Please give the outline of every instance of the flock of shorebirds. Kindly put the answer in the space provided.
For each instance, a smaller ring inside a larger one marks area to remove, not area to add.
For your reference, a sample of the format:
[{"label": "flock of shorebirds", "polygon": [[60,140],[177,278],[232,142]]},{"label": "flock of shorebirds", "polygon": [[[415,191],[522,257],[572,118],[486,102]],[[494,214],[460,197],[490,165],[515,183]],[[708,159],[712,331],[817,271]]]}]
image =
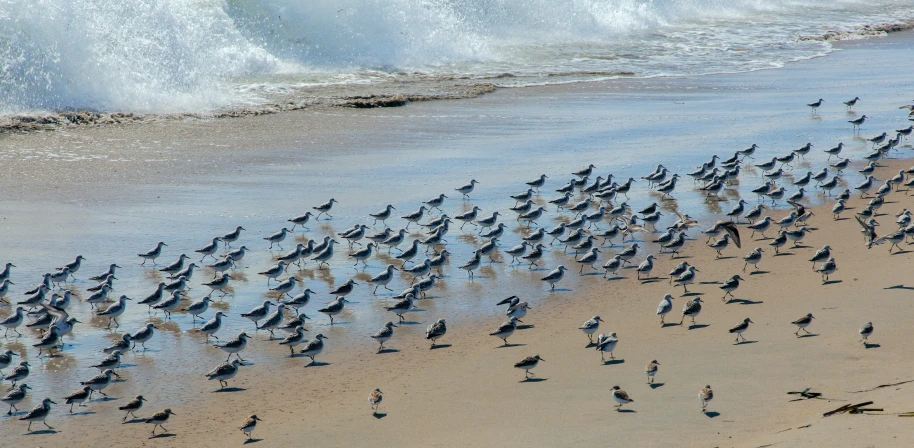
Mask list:
[{"label": "flock of shorebirds", "polygon": [[[710,201],[719,200],[722,191],[733,188],[743,169],[758,169],[766,182],[751,191],[758,197],[755,205],[741,198],[723,219],[690,238],[686,235],[700,224],[687,214],[674,212],[675,218],[660,231],[665,208],[655,202],[636,211],[627,203],[636,179],[615,180],[613,175],[591,177],[597,168],[592,164],[580,170],[547,201],[539,196],[549,177],[544,174],[526,183],[524,191],[512,196],[513,207],[488,213],[467,202],[479,183],[474,180],[456,189],[456,195],[440,194],[400,217],[406,224],[400,229],[387,228],[387,221],[396,218],[392,204],[366,216],[364,221],[338,234],[297,244],[290,252],[280,247],[297,229],[330,214],[337,202],[334,198],[289,221],[292,225],[263,238],[276,262],[259,272],[280,300],[268,300],[239,316],[249,319],[257,330],[285,334],[277,343],[312,360],[324,351],[326,335],[305,338],[307,315],[300,310],[309,306],[314,291],[304,287],[289,269],[313,261],[319,269],[329,269],[332,263],[350,263],[357,268],[387,253],[388,264],[367,281],[371,295],[390,286],[398,270],[413,280],[386,308],[402,322],[444,275],[443,268],[451,264],[446,235],[470,226],[483,241],[469,259],[458,265],[472,282],[477,269],[499,252],[511,257],[510,265],[524,264],[533,269],[558,242],[566,253],[573,250],[580,275],[601,265],[605,278],[631,265],[640,281],[657,281],[656,263],[663,254],[676,258],[688,241],[702,241],[721,258],[722,252],[760,235],[775,253],[790,242],[796,248],[811,230],[805,225],[814,214],[803,205],[818,188],[822,197],[831,198],[851,160],[842,157],[843,143],[825,150],[828,165],[815,172],[792,172],[794,163],[812,152],[811,143],[761,163],[755,162],[757,144],[723,158],[715,156],[684,176],[692,177],[695,189]],[[246,230],[240,226],[195,250],[213,276],[200,282],[210,293],[188,303],[187,293],[198,264],[185,254],[161,268],[156,263],[168,246],[164,241],[138,255],[145,267],[149,263],[170,278],[145,297],[112,296],[118,263],[90,279],[98,281],[85,300],[96,315],[108,318],[108,328],[118,333],[122,316],[131,302],[170,318],[173,311],[193,315],[194,329],[217,340],[213,345],[227,354],[226,361],[205,374],[224,388],[245,363],[241,356],[251,338],[244,330],[228,340],[218,338],[226,313],[219,311],[207,317],[213,294],[230,295],[233,271],[249,249],[244,245],[232,248]],[[914,167],[878,182],[873,175],[879,160],[888,157],[914,129],[910,127],[866,139],[874,145],[861,172],[867,180],[836,195],[831,218],[840,220],[855,193],[869,201],[855,212],[867,248],[890,242],[889,252],[914,234],[914,223],[907,208],[895,214],[896,230],[878,231],[877,213],[888,196],[914,187]],[[23,326],[41,331],[34,345],[36,356],[54,356],[80,321],[68,312],[73,295],[69,283],[81,270],[85,258],[81,256],[48,275],[16,302],[14,311],[0,322],[6,338]],[[105,357],[90,366],[101,372],[81,382],[78,389],[60,399],[71,407],[84,406],[113,382],[124,355],[155,338],[157,327],[150,322],[102,350]],[[3,377],[12,387],[1,399],[11,415],[26,398],[31,367],[24,353],[0,352],[0,371],[13,366]],[[507,344],[531,306],[514,295],[497,303],[506,306],[507,320],[490,334]],[[681,176],[662,165],[639,179],[665,200],[673,200]],[[620,341],[616,333],[597,334],[603,319],[595,315],[580,327],[606,363]],[[350,280],[328,291],[335,300],[317,308],[332,324],[361,285]],[[681,286],[686,297],[700,272],[697,267],[681,261],[669,273],[669,285]],[[813,268],[826,283],[838,268],[829,245],[812,254]],[[53,429],[46,421],[55,401],[45,397],[42,403],[18,418],[30,424],[40,422]],[[0,301],[9,304],[15,264],[7,263],[0,273]],[[509,247],[500,245],[511,217],[526,231],[519,243]],[[705,303],[697,296],[682,305],[680,326],[688,317],[694,325]],[[425,336],[432,348],[448,333],[447,320],[439,319],[427,328]],[[392,320],[371,336],[382,353],[398,326]],[[551,291],[570,274],[562,264],[541,278]],[[724,303],[731,298],[744,279],[737,274],[719,284]],[[167,408],[141,420],[153,425],[152,435],[175,413]],[[758,246],[743,257],[743,271],[761,264],[766,250]],[[514,364],[528,378],[544,358],[535,354]],[[662,326],[673,307],[673,294],[665,294],[656,311]],[[147,399],[139,395],[119,409],[135,419]],[[729,330],[739,344],[753,321],[748,317]],[[616,385],[610,393],[619,407],[634,402],[629,394]],[[811,312],[793,322],[798,338],[814,320]],[[538,224],[548,217],[547,206],[562,217],[561,223],[549,229]],[[783,201],[793,208],[784,216],[768,216],[765,211]],[[644,254],[636,238],[648,238],[660,248],[657,254]],[[461,199],[462,211],[451,216],[441,209],[447,201]],[[384,395],[377,388],[368,397],[373,412],[377,413]],[[240,428],[249,438],[260,419],[252,414]],[[698,392],[703,412],[714,395],[709,385]],[[653,359],[644,370],[650,384],[658,372],[660,363]],[[618,239],[624,247],[601,260],[607,241],[611,248]],[[874,329],[871,322],[858,329],[864,345]],[[350,250],[334,252],[342,239]],[[855,130],[867,119],[850,120]],[[860,99],[844,102],[850,109]],[[767,231],[777,231],[776,237],[766,238]],[[823,100],[808,105],[815,111]],[[23,359],[14,365],[15,355]]]}]

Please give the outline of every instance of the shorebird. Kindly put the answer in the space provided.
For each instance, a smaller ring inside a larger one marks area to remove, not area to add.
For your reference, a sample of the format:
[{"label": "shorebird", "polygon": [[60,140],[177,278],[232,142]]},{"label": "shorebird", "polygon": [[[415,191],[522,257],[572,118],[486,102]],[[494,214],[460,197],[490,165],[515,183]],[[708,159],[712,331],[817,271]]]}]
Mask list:
[{"label": "shorebird", "polygon": [[84,382],[80,382],[80,385],[87,386],[91,389],[90,394],[91,399],[91,393],[97,392],[105,397],[109,396],[102,391],[111,383],[112,379],[111,380],[112,375],[120,378],[120,376],[111,369],[106,369],[101,373]]},{"label": "shorebird", "polygon": [[634,402],[627,392],[621,390],[619,386],[613,386],[612,391],[612,398],[619,404],[616,407],[617,411],[619,411],[623,405],[628,404]]},{"label": "shorebird", "polygon": [[472,280],[474,277],[474,271],[480,267],[481,263],[481,253],[479,250],[475,250],[472,258],[459,268],[468,271],[468,278]]},{"label": "shorebird", "polygon": [[537,190],[545,184],[545,180],[549,177],[545,174],[541,174],[538,178],[532,181],[526,182],[525,183],[529,186]]},{"label": "shorebird", "polygon": [[310,364],[314,364],[316,356],[322,352],[324,348],[324,344],[323,340],[328,338],[322,334],[318,333],[320,334],[315,335],[315,338],[305,343],[305,347],[299,352],[312,359]]},{"label": "shorebird", "polygon": [[440,319],[433,324],[428,327],[426,333],[426,339],[431,341],[431,349],[434,349],[437,340],[444,336],[447,330],[446,325],[445,319]]},{"label": "shorebird", "polygon": [[680,249],[684,246],[686,239],[685,232],[679,232],[671,241],[667,243],[662,245],[662,248],[669,251],[672,255],[672,258],[676,258],[678,254]]},{"label": "shorebird", "polygon": [[146,351],[145,343],[151,339],[154,335],[154,331],[157,327],[151,323],[147,323],[143,328],[137,331],[131,335],[131,342],[133,343],[133,347],[135,350],[135,346],[138,342]]},{"label": "shorebird", "polygon": [[[229,285],[229,280],[233,279],[229,274],[223,273],[221,276],[208,282],[204,282],[203,285],[210,288],[210,293],[206,297],[211,297],[212,292],[219,291],[223,297],[228,294],[228,293],[223,290]],[[141,300],[140,304],[144,303]]]},{"label": "shorebird", "polygon": [[267,330],[270,334],[270,340],[274,339],[275,336],[273,330],[282,324],[286,305],[280,302],[275,310],[264,319],[262,324],[258,324],[257,330]]},{"label": "shorebird", "polygon": [[861,337],[861,341],[865,346],[868,342],[868,337],[872,335],[874,331],[874,328],[872,322],[868,322],[858,331]]},{"label": "shorebird", "polygon": [[834,273],[837,269],[836,263],[834,257],[829,257],[819,268],[814,270],[823,276],[823,283],[828,282],[828,278],[830,274]]},{"label": "shorebird", "polygon": [[391,339],[393,335],[393,328],[398,327],[392,322],[388,321],[384,326],[373,335],[371,337],[377,341],[380,345],[378,350],[378,354],[379,353],[384,350],[384,343]]},{"label": "shorebird", "polygon": [[517,328],[517,323],[521,321],[516,317],[511,317],[509,320],[501,324],[494,332],[490,333],[490,336],[495,336],[504,340],[504,346],[508,346],[511,345],[507,342],[507,338],[513,334]]},{"label": "shorebird", "polygon": [[315,218],[315,220],[319,220],[320,216],[325,214],[332,219],[334,217],[328,213],[332,208],[335,203],[339,202],[332,198],[330,200],[318,206],[312,208],[318,212],[318,214]]},{"label": "shorebird", "polygon": [[295,288],[297,281],[296,277],[290,276],[285,280],[280,282],[275,286],[270,288],[270,291],[280,294],[280,297],[285,296],[292,297],[288,293]]},{"label": "shorebird", "polygon": [[596,270],[594,265],[598,260],[598,256],[597,254],[601,251],[597,248],[593,248],[588,252],[583,255],[583,256],[576,260],[581,266],[580,272],[578,273],[583,274],[583,267],[586,265],[590,265],[592,270]]},{"label": "shorebird", "polygon": [[250,337],[243,331],[238,334],[236,338],[221,344],[214,345],[228,354],[226,361],[227,363],[233,354],[242,362],[244,362],[239,353],[245,349],[247,344],[247,341]]},{"label": "shorebird", "polygon": [[157,427],[161,427],[164,433],[168,430],[162,426],[168,420],[171,415],[176,415],[169,409],[165,409],[161,411],[156,413],[151,417],[145,420],[145,423],[150,424],[154,424],[152,435],[155,435],[155,431]]},{"label": "shorebird", "polygon": [[68,395],[64,397],[65,401],[65,404],[70,404],[71,406],[68,413],[73,413],[73,405],[76,404],[80,407],[84,407],[87,405],[83,404],[88,400],[91,390],[88,386],[83,386],[83,387],[72,392]]},{"label": "shorebird", "polygon": [[815,269],[815,263],[819,262],[823,262],[829,259],[831,254],[831,249],[829,245],[825,245],[824,247],[815,252],[815,254],[809,260],[812,264],[813,271]]},{"label": "shorebird", "polygon": [[617,336],[615,332],[611,332],[608,336],[601,334],[598,337],[596,344],[596,350],[601,353],[601,362],[605,364],[606,361],[604,355],[606,352],[610,352],[611,360],[615,360],[613,352],[618,342]]},{"label": "shorebird", "polygon": [[[653,269],[654,265],[653,261],[655,257],[650,253],[643,262],[637,267],[637,273],[639,281],[643,272],[648,277]],[[649,279],[649,277],[645,279]]]},{"label": "shorebird", "polygon": [[371,294],[376,294],[378,287],[382,286],[389,291],[394,291],[386,286],[393,280],[394,276],[394,271],[400,270],[391,264],[388,264],[385,270],[368,280],[368,283],[376,285]]},{"label": "shorebird", "polygon": [[11,389],[16,386],[17,382],[21,381],[28,377],[30,373],[29,365],[30,365],[27,361],[23,360],[13,369],[9,375],[5,375],[2,379],[3,380],[11,381]]},{"label": "shorebird", "polygon": [[210,380],[218,380],[220,384],[220,390],[228,386],[227,380],[232,378],[238,373],[238,368],[241,364],[240,360],[236,359],[230,362],[226,362],[213,369],[205,375]]},{"label": "shorebird", "polygon": [[10,405],[7,415],[12,415],[14,410],[19,413],[19,409],[15,406],[26,399],[27,390],[32,388],[26,384],[20,384],[17,388],[13,388],[0,399],[0,402]]},{"label": "shorebird", "polygon": [[704,388],[700,389],[698,396],[702,405],[702,412],[705,412],[706,408],[708,404],[713,398],[713,392],[710,385],[706,385]]},{"label": "shorebird", "polygon": [[338,296],[335,300],[329,303],[324,307],[319,309],[318,311],[327,315],[330,319],[331,325],[334,325],[333,317],[343,311],[345,303],[349,302],[342,296]]},{"label": "shorebird", "polygon": [[222,240],[226,248],[230,247],[231,243],[236,241],[240,237],[241,231],[247,230],[241,226],[236,226],[236,228],[232,231],[223,235],[218,239]]},{"label": "shorebird", "polygon": [[661,320],[661,327],[665,326],[665,320],[664,322],[665,315],[669,313],[672,309],[672,300],[674,299],[670,294],[666,294],[659,304],[657,308],[656,314],[660,316]]},{"label": "shorebird", "polygon": [[10,279],[11,272],[11,268],[14,267],[18,267],[12,263],[7,263],[5,264],[3,269],[0,273],[0,281],[5,281]]},{"label": "shorebird", "polygon": [[527,302],[518,302],[509,306],[505,314],[509,317],[515,317],[519,319],[525,317],[526,313],[530,306]]},{"label": "shorebird", "polygon": [[11,365],[13,356],[20,356],[8,348],[4,352],[0,352],[0,378],[4,377],[1,371]]},{"label": "shorebird", "polygon": [[[293,233],[297,226],[301,226],[305,230],[309,230],[305,226],[313,215],[310,211],[300,215],[287,220],[289,222],[293,223],[293,227],[289,230]],[[244,230],[243,228],[240,230]]]},{"label": "shorebird", "polygon": [[722,257],[721,251],[725,249],[729,244],[730,238],[730,234],[724,234],[722,237],[707,245],[718,253],[716,257],[718,259]]},{"label": "shorebird", "polygon": [[852,120],[847,121],[852,124],[854,129],[856,130],[857,129],[865,122],[868,117],[865,115],[860,116],[862,117]]},{"label": "shorebird", "polygon": [[155,266],[155,261],[161,254],[163,247],[168,247],[165,243],[160,241],[154,248],[144,253],[136,254],[143,259],[143,263],[140,265],[145,265],[145,261],[151,260]]},{"label": "shorebird", "polygon": [[748,329],[750,323],[754,323],[748,318],[745,318],[741,323],[734,327],[728,330],[732,334],[737,334],[736,342],[739,342],[741,337],[744,342],[746,338],[741,334]]},{"label": "shorebird", "polygon": [[391,204],[387,204],[385,208],[375,213],[369,213],[369,217],[374,219],[373,225],[376,225],[379,220],[382,224],[386,225],[386,219],[390,218],[392,214],[392,210],[396,210]]},{"label": "shorebird", "polygon": [[423,203],[427,205],[432,209],[437,209],[441,212],[440,206],[443,204],[444,200],[448,198],[445,194],[439,194],[438,196],[428,201],[423,201]]},{"label": "shorebird", "polygon": [[252,433],[256,426],[258,421],[263,421],[255,415],[250,415],[252,416],[248,417],[242,425],[240,429],[248,438],[248,440],[252,440]]},{"label": "shorebird", "polygon": [[120,350],[116,350],[109,355],[101,360],[98,364],[91,366],[91,367],[99,369],[101,371],[111,368],[111,369],[115,369],[120,367],[122,353]]},{"label": "shorebird", "polygon": [[541,280],[549,283],[553,292],[555,288],[555,284],[561,280],[564,276],[565,266],[560,265],[544,277]]},{"label": "shorebird", "polygon": [[295,347],[305,342],[304,333],[305,331],[301,325],[297,325],[291,334],[288,335],[278,344],[288,346],[290,350],[290,357],[294,356],[294,347]]},{"label": "shorebird", "polygon": [[58,404],[49,398],[45,398],[42,403],[32,409],[24,416],[18,419],[21,421],[28,421],[29,425],[27,431],[30,432],[32,422],[41,421],[50,431],[55,429],[46,423],[46,419],[51,410],[51,404]]},{"label": "shorebird", "polygon": [[368,401],[372,409],[373,415],[377,415],[379,407],[383,399],[383,395],[382,391],[377,387],[368,397]]},{"label": "shorebird", "polygon": [[525,380],[532,376],[536,376],[530,371],[537,366],[540,361],[546,361],[538,355],[533,356],[524,358],[524,359],[514,364],[515,369],[516,368],[525,370]]},{"label": "shorebird", "polygon": [[284,227],[280,231],[263,238],[266,241],[270,242],[270,246],[268,250],[272,250],[274,243],[281,249],[280,243],[285,240],[286,237],[290,230]]},{"label": "shorebird", "polygon": [[[210,243],[206,245],[199,249],[196,249],[195,252],[202,255],[201,262],[208,256],[212,257],[215,260],[217,260],[213,254],[217,252],[218,248],[219,248],[218,243],[221,239],[218,237],[214,237]],[[110,271],[113,275],[113,269],[109,269],[109,273]]]},{"label": "shorebird", "polygon": [[120,295],[118,301],[111,305],[106,310],[95,313],[100,316],[108,317],[108,328],[110,329],[112,323],[114,323],[116,328],[120,326],[116,318],[122,314],[123,314],[126,309],[126,301],[131,299],[124,295]]},{"label": "shorebird", "polygon": [[690,300],[684,304],[682,312],[682,317],[679,325],[681,325],[685,317],[690,317],[692,320],[692,325],[695,325],[695,318],[700,314],[701,310],[701,304],[702,302],[700,297],[696,297],[695,299]]},{"label": "shorebird", "polygon": [[793,246],[790,248],[797,248],[802,247],[797,244],[805,238],[807,231],[807,227],[804,226],[800,228],[795,230],[788,230],[784,232],[786,237],[793,242]]},{"label": "shorebird", "polygon": [[130,334],[123,334],[120,340],[117,340],[107,347],[103,348],[102,351],[107,354],[112,354],[117,351],[125,352],[131,349],[131,339],[132,339]]},{"label": "shorebird", "polygon": [[277,264],[271,267],[264,271],[257,273],[260,275],[264,275],[267,279],[267,284],[269,287],[269,281],[277,278],[285,272],[286,267],[286,263],[283,261],[279,261]]},{"label": "shorebird", "polygon": [[122,418],[122,422],[126,421],[127,417],[131,416],[135,419],[139,418],[133,412],[137,411],[142,408],[143,402],[147,400],[142,395],[138,395],[124,406],[120,406],[118,409],[122,411],[126,411],[126,415]]},{"label": "shorebird", "polygon": [[8,331],[12,330],[16,332],[18,336],[16,337],[21,337],[22,335],[17,328],[19,326],[23,323],[25,319],[25,314],[23,306],[17,306],[13,314],[4,319],[0,322],[0,326],[2,326],[6,329],[5,331],[4,338],[8,338]]},{"label": "shorebird", "polygon": [[820,98],[816,101],[812,103],[806,104],[812,109],[812,113],[815,114],[817,110],[817,108],[821,106],[824,101],[824,100]]},{"label": "shorebird", "polygon": [[659,364],[657,360],[653,360],[647,364],[645,370],[648,380],[648,384],[653,384],[655,375],[659,369]]},{"label": "shorebird", "polygon": [[799,319],[792,322],[792,324],[798,327],[798,329],[795,334],[795,335],[799,337],[799,333],[802,329],[806,334],[812,334],[805,329],[811,323],[814,318],[811,313],[807,313],[805,316]]},{"label": "shorebird", "polygon": [[180,305],[181,293],[180,291],[174,291],[169,297],[157,304],[152,306],[152,309],[161,310],[164,312],[167,320],[171,318],[171,312],[175,310]]},{"label": "shorebird", "polygon": [[851,110],[856,103],[860,100],[859,97],[856,97],[848,101],[845,101],[842,103],[846,105],[848,110]]},{"label": "shorebird", "polygon": [[740,284],[739,282],[745,280],[738,275],[734,275],[724,282],[719,288],[724,291],[725,295],[720,300],[725,301],[728,296],[736,298],[735,297],[732,292],[738,289]]},{"label": "shorebird", "polygon": [[176,261],[169,264],[165,267],[158,270],[167,274],[172,274],[177,272],[183,269],[184,265],[184,261],[189,257],[185,254],[181,254]]},{"label": "shorebird", "polygon": [[470,179],[472,180],[467,184],[455,189],[458,192],[462,194],[464,199],[469,199],[469,194],[474,190],[475,186],[478,182],[474,179]]}]

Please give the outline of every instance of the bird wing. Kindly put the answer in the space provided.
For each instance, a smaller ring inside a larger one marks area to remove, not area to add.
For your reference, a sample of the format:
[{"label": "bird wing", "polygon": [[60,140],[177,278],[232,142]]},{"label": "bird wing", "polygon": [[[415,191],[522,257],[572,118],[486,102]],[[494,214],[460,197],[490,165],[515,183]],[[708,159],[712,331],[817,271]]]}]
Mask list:
[{"label": "bird wing", "polygon": [[861,226],[863,231],[867,237],[869,245],[876,239],[876,234],[873,228],[872,228],[858,216],[855,215],[855,218]]},{"label": "bird wing", "polygon": [[794,201],[788,200],[787,202],[796,208],[798,216],[802,216],[805,212],[805,207],[801,204],[798,203]]},{"label": "bird wing", "polygon": [[730,221],[727,221],[720,224],[720,228],[721,228],[729,235],[731,239],[738,248],[741,248],[741,241],[739,231],[734,222]]}]

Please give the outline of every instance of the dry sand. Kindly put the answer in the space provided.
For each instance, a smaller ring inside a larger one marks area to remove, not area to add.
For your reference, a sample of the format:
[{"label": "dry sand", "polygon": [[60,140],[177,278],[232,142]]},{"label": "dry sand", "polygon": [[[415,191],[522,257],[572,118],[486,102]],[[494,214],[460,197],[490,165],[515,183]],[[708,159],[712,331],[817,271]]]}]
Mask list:
[{"label": "dry sand", "polygon": [[[742,256],[756,245],[767,249],[767,242],[745,239],[741,250],[731,246],[720,261],[698,235],[681,254],[702,271],[692,289],[707,302],[695,328],[660,325],[654,311],[663,294],[673,293],[675,322],[685,298],[664,280],[641,284],[629,268],[622,279],[604,281],[599,275],[578,277],[574,260],[555,249],[548,266],[562,263],[573,269],[560,291],[550,294],[537,279],[544,274],[492,264],[482,268],[483,278],[470,285],[455,267],[467,257],[465,249],[451,264],[443,288],[402,326],[387,346],[398,351],[377,355],[372,341],[360,330],[394,317],[380,308],[390,300],[359,295],[362,305],[343,315],[344,324],[329,328],[313,306],[306,311],[317,319],[308,335],[321,331],[330,337],[320,365],[303,368],[306,358],[288,359],[286,348],[263,342],[261,333],[243,355],[252,362],[230,383],[237,391],[220,393],[201,374],[225,358],[190,332],[189,318],[164,324],[158,351],[128,356],[127,380],[108,389],[117,400],[90,404],[89,415],[67,416],[59,404],[49,421],[60,433],[25,436],[22,422],[3,418],[0,427],[17,445],[128,446],[223,446],[243,443],[239,424],[252,412],[264,419],[254,434],[263,446],[563,446],[585,443],[619,446],[905,446],[912,435],[908,420],[889,414],[910,411],[914,383],[862,393],[852,392],[912,379],[905,335],[911,317],[910,252],[888,255],[886,246],[865,249],[855,219],[831,220],[827,205],[814,208],[813,231],[800,247],[775,258],[770,251],[736,294],[740,300],[722,303],[717,283],[742,270]],[[4,175],[4,243],[14,255],[33,260],[45,257],[63,240],[68,253],[90,247],[103,259],[127,259],[163,234],[179,248],[197,246],[202,235],[183,235],[181,230],[209,225],[202,234],[216,233],[236,221],[260,225],[252,240],[293,213],[275,207],[290,196],[272,194],[275,188],[289,189],[298,210],[331,194],[317,189],[353,170],[399,188],[412,202],[444,187],[434,173],[443,172],[448,186],[465,177],[463,164],[489,159],[480,179],[497,184],[502,172],[515,184],[534,170],[529,163],[511,167],[511,156],[535,140],[540,126],[544,135],[571,134],[582,116],[554,117],[545,125],[523,107],[529,94],[447,105],[479,119],[453,133],[451,123],[438,123],[416,132],[398,130],[403,140],[391,141],[386,125],[435,122],[436,105],[404,110],[422,116],[393,119],[375,111],[325,116],[307,112],[229,122],[177,122],[10,137],[1,142],[10,167]],[[595,154],[610,167],[641,157],[653,161],[669,143],[723,153],[707,141],[729,148],[758,136],[783,150],[810,136],[793,132],[814,126],[818,142],[846,138],[842,111],[819,121],[778,112],[782,102],[797,99],[780,91],[756,116],[736,116],[741,128],[709,130],[705,141],[697,133],[644,148],[644,153]],[[718,78],[730,91],[715,93],[714,80],[699,79],[698,109],[718,101],[745,114],[737,84],[754,79],[799,83],[817,69],[830,68],[824,90],[847,91],[838,65],[863,60],[866,52],[903,52],[909,35],[821,60],[778,71]],[[37,390],[28,405],[45,395],[58,399],[91,374],[105,320],[95,320],[79,333],[75,354],[36,364]],[[177,414],[166,426],[173,436],[146,440],[151,425],[119,424],[118,406],[139,392],[151,399],[141,415],[169,406]],[[506,318],[494,303],[515,291],[534,305],[508,348],[487,334]],[[617,363],[604,365],[577,327],[594,314],[605,319],[600,332],[618,332]],[[353,187],[346,191],[349,206],[315,234],[342,230],[354,217],[384,200],[385,191],[363,192]],[[262,281],[255,273],[269,261],[262,254],[246,267],[238,298],[221,306],[236,315],[261,300]],[[691,81],[671,80],[672,87],[652,84],[661,94],[618,92],[632,104],[644,101],[650,113],[692,93],[678,90]],[[831,245],[840,269],[825,286],[806,260],[823,244]],[[546,170],[563,172],[584,163],[595,142],[585,141],[547,162]],[[888,415],[841,415],[822,419],[821,413],[847,403],[872,400]],[[439,316],[453,320],[442,347],[431,351],[423,337],[424,327]],[[679,209],[700,210],[709,224],[723,205],[705,202],[683,187]],[[893,192],[882,209],[881,230],[893,227],[893,213],[914,206],[912,197]],[[465,130],[502,137],[516,126],[531,136],[506,139],[510,151],[495,155],[498,142],[466,138]],[[525,382],[513,363],[536,353],[546,360],[535,371],[539,382]],[[344,141],[348,124],[360,126],[353,140],[378,131],[378,151]],[[629,412],[616,412],[608,390],[617,384],[635,398]],[[159,279],[132,269],[128,289],[139,296]],[[752,343],[736,345],[727,330],[748,316],[756,323],[745,334]],[[336,267],[332,273],[306,272],[310,282],[340,283],[353,271]],[[790,322],[810,312],[816,316],[811,337],[797,338]],[[371,416],[366,396],[377,386],[386,392],[380,416]],[[545,95],[568,94],[588,112],[594,91],[546,91]],[[667,156],[690,168],[706,158],[698,149]],[[787,392],[810,387],[829,399],[793,402]],[[858,342],[857,330],[869,320],[877,327],[868,350]],[[713,386],[716,397],[704,414],[696,394],[705,383]],[[654,387],[647,386],[643,367],[654,358],[662,364]],[[911,162],[886,160],[875,175],[882,180]],[[892,84],[874,70],[868,73],[869,89]],[[55,155],[33,159],[11,152],[25,147]],[[663,255],[654,270],[662,276],[677,262]],[[886,104],[904,100],[881,95],[872,107],[890,113]],[[687,130],[690,112],[676,113],[676,130]],[[514,107],[516,115],[502,121],[485,116]],[[236,318],[223,338],[251,325]],[[62,148],[72,152],[71,165],[57,160]],[[620,119],[628,132],[652,132]],[[136,310],[128,322],[145,322],[145,311]],[[744,94],[754,99],[767,94],[756,86]],[[105,148],[112,148],[106,160],[91,160]],[[742,189],[756,183],[757,173],[749,173]],[[861,155],[867,143],[848,140]],[[23,351],[30,339],[7,344]],[[856,195],[848,204],[859,209],[863,203]],[[758,116],[770,116],[774,123],[758,124]],[[633,207],[654,200],[641,195]],[[821,156],[806,167],[821,167]],[[482,204],[495,203],[481,192]],[[647,243],[644,254],[659,249]],[[707,113],[721,118],[727,110]]]}]

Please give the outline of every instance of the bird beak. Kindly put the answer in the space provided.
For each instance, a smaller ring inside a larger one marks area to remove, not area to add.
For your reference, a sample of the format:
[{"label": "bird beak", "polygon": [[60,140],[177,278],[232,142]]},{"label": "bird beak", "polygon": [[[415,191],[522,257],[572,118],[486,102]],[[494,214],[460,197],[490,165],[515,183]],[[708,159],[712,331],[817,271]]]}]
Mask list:
[{"label": "bird beak", "polygon": [[119,378],[121,378],[116,372],[112,372],[112,374]]},{"label": "bird beak", "polygon": [[50,401],[50,403],[57,404],[56,402],[52,401]]},{"label": "bird beak", "polygon": [[20,356],[18,354],[14,353],[9,353],[13,356]]}]

